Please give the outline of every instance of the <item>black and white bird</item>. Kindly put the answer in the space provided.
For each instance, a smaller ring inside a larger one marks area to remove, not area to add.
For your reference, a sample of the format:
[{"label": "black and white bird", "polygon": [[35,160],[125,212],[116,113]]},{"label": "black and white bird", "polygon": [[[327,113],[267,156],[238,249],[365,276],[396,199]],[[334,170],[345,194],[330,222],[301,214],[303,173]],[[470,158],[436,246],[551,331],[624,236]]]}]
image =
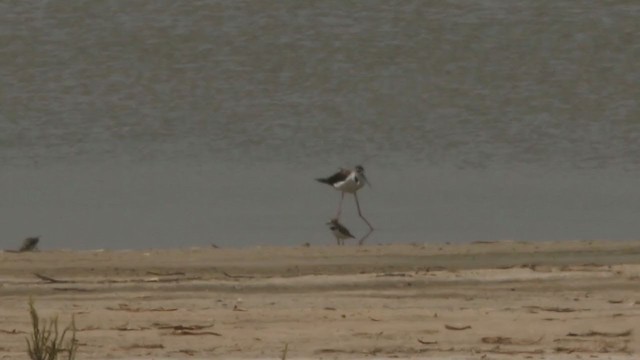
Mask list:
[{"label": "black and white bird", "polygon": [[344,245],[346,239],[355,238],[346,227],[341,224],[337,219],[332,219],[325,224],[328,225],[336,239],[338,245]]},{"label": "black and white bird", "polygon": [[364,169],[360,164],[353,169],[348,169],[340,168],[339,171],[328,177],[324,178],[318,178],[315,180],[329,185],[341,192],[341,197],[338,208],[336,217],[335,219],[339,220],[341,213],[341,208],[345,193],[349,193],[353,194],[356,203],[359,216],[369,226],[370,232],[373,231],[373,227],[369,222],[362,214],[357,195],[357,191],[361,189],[366,184],[371,186],[366,177],[364,171]]}]

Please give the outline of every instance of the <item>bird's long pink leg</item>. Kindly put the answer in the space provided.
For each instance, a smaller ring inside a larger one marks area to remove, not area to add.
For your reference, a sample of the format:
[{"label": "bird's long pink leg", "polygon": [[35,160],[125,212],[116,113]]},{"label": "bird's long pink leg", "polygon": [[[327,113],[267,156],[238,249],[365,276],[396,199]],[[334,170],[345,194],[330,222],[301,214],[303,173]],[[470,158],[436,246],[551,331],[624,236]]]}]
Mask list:
[{"label": "bird's long pink leg", "polygon": [[369,232],[362,237],[359,241],[359,245],[362,245],[366,239],[367,238],[369,237],[374,230],[374,229],[367,219],[362,215],[358,199],[356,193],[354,193],[354,197],[356,202],[358,213],[361,219],[363,219],[369,227]]},{"label": "bird's long pink leg", "polygon": [[344,192],[341,192],[341,198],[339,204],[337,213],[336,218],[338,220],[339,220],[341,213],[341,207],[343,202],[344,196],[345,195]]}]

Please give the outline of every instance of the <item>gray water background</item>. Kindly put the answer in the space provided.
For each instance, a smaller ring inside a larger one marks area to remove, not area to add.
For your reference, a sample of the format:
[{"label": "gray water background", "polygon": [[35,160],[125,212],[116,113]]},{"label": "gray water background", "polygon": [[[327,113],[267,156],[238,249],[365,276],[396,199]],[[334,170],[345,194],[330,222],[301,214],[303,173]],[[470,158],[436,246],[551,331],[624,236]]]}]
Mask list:
[{"label": "gray water background", "polygon": [[[364,213],[377,229],[368,243],[470,241],[487,240],[638,239],[640,225],[640,1],[524,1],[514,0],[454,1],[79,1],[70,1],[2,1],[0,9],[0,248],[15,247],[24,236],[42,235],[42,248],[149,248],[217,245],[224,246],[327,244],[335,243],[324,224],[335,212],[340,194],[312,179],[330,174],[339,167],[363,163],[373,186],[359,192]],[[357,217],[353,200],[346,198],[343,223],[359,236],[367,229]]]}]

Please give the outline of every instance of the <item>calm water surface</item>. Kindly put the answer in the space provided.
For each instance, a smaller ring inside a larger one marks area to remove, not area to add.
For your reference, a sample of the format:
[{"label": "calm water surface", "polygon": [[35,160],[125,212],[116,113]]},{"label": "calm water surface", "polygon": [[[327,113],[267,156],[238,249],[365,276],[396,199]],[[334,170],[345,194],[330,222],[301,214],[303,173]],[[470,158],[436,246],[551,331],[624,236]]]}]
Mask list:
[{"label": "calm water surface", "polygon": [[[42,248],[134,248],[200,246],[215,243],[221,246],[328,244],[335,242],[323,223],[335,212],[340,195],[312,178],[328,175],[338,167],[363,163],[374,186],[359,193],[364,212],[377,229],[369,243],[496,240],[635,239],[640,232],[640,3],[636,1],[358,1],[120,1],[21,1],[0,4],[0,248],[15,247],[24,236],[42,235]],[[346,198],[344,223],[358,236],[367,228],[357,217],[352,199]]]}]

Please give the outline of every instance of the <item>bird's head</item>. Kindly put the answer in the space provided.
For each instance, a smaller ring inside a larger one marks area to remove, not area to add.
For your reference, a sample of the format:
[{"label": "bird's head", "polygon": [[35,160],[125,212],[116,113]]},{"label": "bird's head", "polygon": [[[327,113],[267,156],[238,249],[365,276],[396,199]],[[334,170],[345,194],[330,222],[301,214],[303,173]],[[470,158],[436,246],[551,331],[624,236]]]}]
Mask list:
[{"label": "bird's head", "polygon": [[370,183],[366,177],[364,173],[364,169],[362,165],[357,165],[355,168],[355,170],[359,177],[361,177],[364,181],[369,187],[372,187]]}]

